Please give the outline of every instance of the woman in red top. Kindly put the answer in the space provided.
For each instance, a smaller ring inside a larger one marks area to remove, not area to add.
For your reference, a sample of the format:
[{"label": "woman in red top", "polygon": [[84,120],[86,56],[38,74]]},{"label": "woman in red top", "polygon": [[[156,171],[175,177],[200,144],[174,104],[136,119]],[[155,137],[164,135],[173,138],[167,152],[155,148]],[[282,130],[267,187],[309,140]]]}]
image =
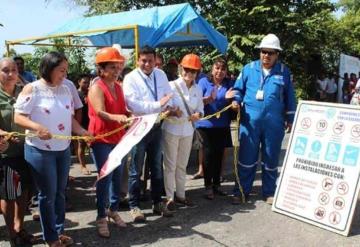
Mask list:
[{"label": "woman in red top", "polygon": [[[123,69],[125,59],[115,48],[107,47],[99,50],[96,55],[97,72],[100,78],[90,88],[88,95],[89,116],[90,120],[89,125],[89,130],[94,136],[106,133],[120,127],[126,123],[129,113],[126,108],[123,92],[120,86],[117,82],[119,76]],[[121,165],[106,177],[98,181],[96,185],[97,209],[98,213],[96,222],[99,236],[109,238],[110,234],[106,217],[113,220],[118,227],[126,227],[126,225],[117,212],[118,210],[120,187]],[[96,140],[91,146],[94,161],[99,173],[109,154],[125,133],[124,129],[112,135]],[[110,205],[109,209],[105,209],[108,204]]]}]

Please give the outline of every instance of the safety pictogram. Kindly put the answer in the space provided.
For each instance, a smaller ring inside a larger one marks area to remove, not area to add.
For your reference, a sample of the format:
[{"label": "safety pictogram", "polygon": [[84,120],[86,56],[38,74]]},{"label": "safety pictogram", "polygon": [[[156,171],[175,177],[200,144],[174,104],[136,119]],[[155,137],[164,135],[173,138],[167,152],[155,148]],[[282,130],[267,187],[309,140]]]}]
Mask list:
[{"label": "safety pictogram", "polygon": [[336,197],[333,202],[333,205],[336,210],[342,210],[344,208],[345,204],[345,200],[341,197]]},{"label": "safety pictogram", "polygon": [[337,191],[340,195],[344,195],[348,193],[349,187],[349,185],[345,182],[340,182],[337,186]]},{"label": "safety pictogram", "polygon": [[324,190],[329,191],[331,190],[333,186],[333,182],[332,179],[329,178],[325,178],[322,183],[322,186]]},{"label": "safety pictogram", "polygon": [[345,124],[342,122],[336,122],[333,127],[333,131],[334,133],[339,135],[340,134],[344,132],[345,128]]},{"label": "safety pictogram", "polygon": [[335,211],[333,213],[332,211],[329,215],[329,220],[331,224],[336,225],[340,223],[341,219],[341,217],[339,213]]},{"label": "safety pictogram", "polygon": [[307,117],[303,119],[302,119],[301,123],[301,127],[304,129],[307,129],[311,127],[311,119]]},{"label": "safety pictogram", "polygon": [[360,136],[360,125],[354,125],[351,129],[351,135],[355,138],[359,138]]},{"label": "safety pictogram", "polygon": [[328,125],[327,121],[325,120],[319,120],[317,123],[316,127],[318,131],[322,132],[326,130]]},{"label": "safety pictogram", "polygon": [[330,197],[328,193],[323,192],[321,193],[320,194],[318,198],[319,203],[322,205],[327,205],[329,203],[330,199]]},{"label": "safety pictogram", "polygon": [[319,207],[317,208],[316,208],[314,212],[315,218],[317,218],[319,220],[323,219],[326,215],[326,212],[324,208],[323,207]]}]

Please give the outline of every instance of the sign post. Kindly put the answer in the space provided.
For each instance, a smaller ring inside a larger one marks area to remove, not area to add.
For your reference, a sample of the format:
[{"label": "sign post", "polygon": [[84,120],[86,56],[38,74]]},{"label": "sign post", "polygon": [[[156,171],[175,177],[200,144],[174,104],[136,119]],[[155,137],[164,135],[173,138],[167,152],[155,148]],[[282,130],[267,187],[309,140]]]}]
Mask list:
[{"label": "sign post", "polygon": [[360,109],[349,105],[324,103],[305,101],[300,101],[298,107],[281,174],[279,178],[273,206],[274,211],[340,234],[347,236],[349,232],[359,192],[360,162]]}]

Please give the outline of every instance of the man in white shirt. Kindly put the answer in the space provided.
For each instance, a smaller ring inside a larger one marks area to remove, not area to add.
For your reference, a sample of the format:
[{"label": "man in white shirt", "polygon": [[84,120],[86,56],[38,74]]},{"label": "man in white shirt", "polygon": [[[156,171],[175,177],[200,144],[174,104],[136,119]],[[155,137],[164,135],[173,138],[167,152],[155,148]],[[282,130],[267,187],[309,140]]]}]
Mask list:
[{"label": "man in white shirt", "polygon": [[[155,68],[155,50],[150,47],[146,46],[140,50],[137,63],[138,67],[124,77],[123,87],[126,103],[130,111],[135,115],[142,115],[162,112],[168,107],[172,96],[172,91],[169,85],[166,75],[162,70]],[[151,177],[151,194],[153,202],[153,210],[154,214],[166,216],[172,216],[165,206],[162,202],[161,196],[163,189],[162,161],[161,136],[162,131],[160,125],[162,124],[158,120],[148,134],[136,145],[132,151],[132,160],[129,170],[129,200],[130,214],[135,222],[143,222],[146,218],[139,208],[140,190],[140,176],[142,168],[144,164],[145,152],[149,162]]]},{"label": "man in white shirt", "polygon": [[327,89],[326,87],[327,101],[330,102],[334,103],[336,102],[337,90],[337,83],[336,85],[335,80],[331,74],[329,74],[327,78],[325,78]]}]

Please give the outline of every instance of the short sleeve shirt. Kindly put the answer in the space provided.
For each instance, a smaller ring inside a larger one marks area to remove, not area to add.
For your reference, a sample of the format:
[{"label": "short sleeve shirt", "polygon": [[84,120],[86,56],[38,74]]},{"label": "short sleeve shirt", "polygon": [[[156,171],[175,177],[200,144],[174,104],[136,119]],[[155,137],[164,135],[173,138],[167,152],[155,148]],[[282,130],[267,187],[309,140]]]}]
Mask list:
[{"label": "short sleeve shirt", "polygon": [[[72,116],[74,112],[74,104],[72,96],[68,88],[64,84],[54,87],[48,86],[39,80],[32,83],[32,93],[26,95],[20,94],[14,107],[16,113],[26,114],[33,121],[40,124],[45,127],[54,135],[60,135],[71,136],[71,130]],[[69,140],[62,140],[56,139],[42,140],[37,137],[25,137],[26,144],[37,147],[42,150],[51,151],[60,151],[64,150],[69,146],[70,142]]]}]

